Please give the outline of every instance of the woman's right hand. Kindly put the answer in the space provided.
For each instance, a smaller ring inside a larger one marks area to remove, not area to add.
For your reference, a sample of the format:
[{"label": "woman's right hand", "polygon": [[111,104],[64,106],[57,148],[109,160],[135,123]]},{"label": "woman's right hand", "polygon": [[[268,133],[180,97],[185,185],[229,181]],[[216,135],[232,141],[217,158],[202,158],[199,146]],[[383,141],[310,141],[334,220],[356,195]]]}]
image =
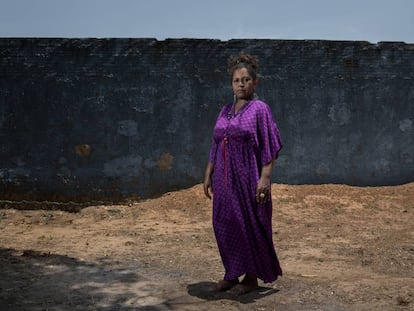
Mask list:
[{"label": "woman's right hand", "polygon": [[206,176],[204,180],[204,184],[203,185],[204,189],[204,193],[207,198],[211,199],[211,194],[213,193],[212,189],[212,185],[211,176]]},{"label": "woman's right hand", "polygon": [[212,181],[212,175],[214,167],[214,165],[210,162],[209,162],[206,168],[203,186],[204,190],[204,193],[207,198],[211,199],[211,194],[213,194]]}]

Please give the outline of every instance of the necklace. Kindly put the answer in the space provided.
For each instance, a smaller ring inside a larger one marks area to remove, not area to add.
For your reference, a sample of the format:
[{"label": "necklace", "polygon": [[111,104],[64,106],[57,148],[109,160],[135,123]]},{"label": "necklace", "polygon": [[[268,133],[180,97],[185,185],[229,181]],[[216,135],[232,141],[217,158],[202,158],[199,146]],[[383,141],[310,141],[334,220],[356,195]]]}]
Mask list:
[{"label": "necklace", "polygon": [[240,114],[244,109],[247,105],[248,106],[253,100],[254,99],[247,101],[243,106],[239,108],[237,112],[235,110],[236,103],[234,102],[231,107],[230,110],[227,115],[227,119],[229,120]]}]

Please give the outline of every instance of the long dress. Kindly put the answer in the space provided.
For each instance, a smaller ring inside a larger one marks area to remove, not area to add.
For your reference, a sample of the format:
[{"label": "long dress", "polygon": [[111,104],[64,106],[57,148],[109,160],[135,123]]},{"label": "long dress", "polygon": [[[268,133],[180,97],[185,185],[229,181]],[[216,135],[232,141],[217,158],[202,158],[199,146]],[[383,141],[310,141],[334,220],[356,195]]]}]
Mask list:
[{"label": "long dress", "polygon": [[224,280],[231,280],[239,277],[247,273],[252,273],[266,283],[274,282],[282,272],[274,247],[272,236],[272,201],[262,204],[256,202],[256,189],[262,167],[277,158],[279,151],[282,147],[279,131],[267,104],[258,100],[253,100],[245,104],[235,115],[233,104],[228,104],[223,107],[215,124],[212,144],[209,159],[214,166],[212,179],[213,201],[213,227],[219,251],[225,270]]}]

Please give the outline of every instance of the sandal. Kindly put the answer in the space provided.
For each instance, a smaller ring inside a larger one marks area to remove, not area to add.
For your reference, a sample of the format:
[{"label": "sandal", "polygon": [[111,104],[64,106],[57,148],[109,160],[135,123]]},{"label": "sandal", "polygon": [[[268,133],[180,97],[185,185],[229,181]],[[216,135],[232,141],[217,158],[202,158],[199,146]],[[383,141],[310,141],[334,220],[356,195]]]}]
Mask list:
[{"label": "sandal", "polygon": [[229,294],[237,296],[243,295],[251,292],[257,289],[257,286],[243,284],[241,283],[232,287],[228,292]]},{"label": "sandal", "polygon": [[219,281],[214,287],[213,291],[217,292],[221,292],[226,291],[232,288],[238,284],[239,284],[239,280],[237,279],[233,280],[229,280],[231,281],[223,280]]}]

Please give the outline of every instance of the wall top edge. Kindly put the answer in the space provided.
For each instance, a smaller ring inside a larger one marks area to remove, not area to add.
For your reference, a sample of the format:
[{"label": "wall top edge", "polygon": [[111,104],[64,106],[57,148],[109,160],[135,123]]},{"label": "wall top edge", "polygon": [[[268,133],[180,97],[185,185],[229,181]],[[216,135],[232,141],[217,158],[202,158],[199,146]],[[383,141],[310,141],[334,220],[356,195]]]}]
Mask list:
[{"label": "wall top edge", "polygon": [[29,42],[33,43],[38,42],[43,44],[47,43],[72,42],[74,43],[79,42],[91,44],[96,43],[110,43],[118,41],[120,43],[126,43],[131,42],[149,44],[161,44],[189,42],[190,43],[205,43],[209,42],[219,44],[241,44],[266,42],[270,43],[299,44],[312,45],[323,44],[355,45],[367,47],[380,48],[394,47],[403,48],[410,50],[414,49],[414,43],[407,43],[403,41],[380,41],[376,43],[372,43],[368,41],[356,40],[336,40],[314,39],[259,39],[254,38],[248,39],[234,39],[226,40],[202,38],[167,38],[163,40],[159,40],[155,38],[133,38],[111,37],[105,38],[83,37],[75,38],[53,37],[0,37],[0,44],[4,45],[8,42]]}]

